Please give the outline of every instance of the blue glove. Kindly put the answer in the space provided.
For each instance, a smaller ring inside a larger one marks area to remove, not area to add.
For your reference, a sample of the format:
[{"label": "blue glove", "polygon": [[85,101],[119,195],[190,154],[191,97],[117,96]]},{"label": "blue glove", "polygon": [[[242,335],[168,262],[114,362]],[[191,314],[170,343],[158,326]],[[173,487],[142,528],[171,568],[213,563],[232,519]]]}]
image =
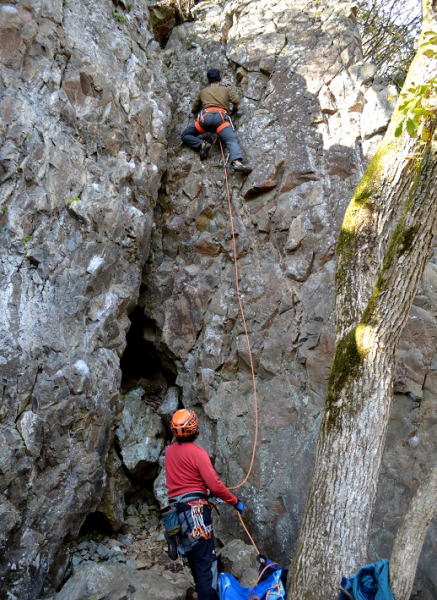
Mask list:
[{"label": "blue glove", "polygon": [[237,503],[234,507],[238,512],[242,513],[244,509],[244,505],[239,499]]}]

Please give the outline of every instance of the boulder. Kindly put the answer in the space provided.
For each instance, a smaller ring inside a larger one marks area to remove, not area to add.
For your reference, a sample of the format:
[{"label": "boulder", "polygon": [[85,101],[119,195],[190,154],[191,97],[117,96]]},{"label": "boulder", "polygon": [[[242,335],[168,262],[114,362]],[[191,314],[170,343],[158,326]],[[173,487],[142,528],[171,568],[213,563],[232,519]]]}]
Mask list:
[{"label": "boulder", "polygon": [[115,531],[119,530],[124,524],[125,494],[130,490],[131,485],[124,471],[122,462],[116,453],[114,449],[111,449],[106,462],[106,481],[101,501],[95,510],[104,514],[112,528]]},{"label": "boulder", "polygon": [[116,436],[118,441],[123,462],[127,469],[134,474],[147,476],[147,469],[157,462],[164,444],[163,431],[161,419],[150,406],[146,405],[143,399],[144,392],[143,388],[137,388],[124,395],[122,399],[123,406],[120,424],[116,430]]},{"label": "boulder", "polygon": [[120,564],[91,564],[77,567],[74,574],[56,595],[54,600],[82,600],[86,599],[105,600],[123,600],[127,597],[131,600],[149,600],[156,597],[162,600],[185,600],[187,591],[192,585],[189,579],[172,573],[160,573],[156,571],[137,570],[129,566]]},{"label": "boulder", "polygon": [[223,546],[218,553],[223,566],[223,571],[231,573],[244,587],[250,587],[254,585],[257,580],[258,574],[258,564],[256,558],[256,552],[252,546],[247,544],[240,540],[232,540]]}]

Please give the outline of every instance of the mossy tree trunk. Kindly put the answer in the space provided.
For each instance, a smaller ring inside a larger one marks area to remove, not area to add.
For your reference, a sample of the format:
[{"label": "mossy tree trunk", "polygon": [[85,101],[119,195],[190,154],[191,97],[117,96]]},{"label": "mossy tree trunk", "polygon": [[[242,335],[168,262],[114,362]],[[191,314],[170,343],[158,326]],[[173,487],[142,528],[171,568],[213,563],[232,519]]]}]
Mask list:
[{"label": "mossy tree trunk", "polygon": [[[346,212],[337,248],[336,347],[316,453],[313,477],[305,514],[290,570],[288,596],[290,600],[336,600],[341,577],[350,575],[367,563],[368,534],[375,498],[391,403],[395,350],[418,286],[431,247],[437,219],[435,196],[437,169],[436,162],[435,119],[428,123],[429,139],[425,142],[410,137],[406,131],[396,138],[395,131],[404,117],[398,103],[383,141],[359,184]],[[435,71],[435,59],[424,54],[421,44],[412,64],[403,89],[429,81]],[[434,15],[431,0],[424,0],[424,33],[430,29]]]}]

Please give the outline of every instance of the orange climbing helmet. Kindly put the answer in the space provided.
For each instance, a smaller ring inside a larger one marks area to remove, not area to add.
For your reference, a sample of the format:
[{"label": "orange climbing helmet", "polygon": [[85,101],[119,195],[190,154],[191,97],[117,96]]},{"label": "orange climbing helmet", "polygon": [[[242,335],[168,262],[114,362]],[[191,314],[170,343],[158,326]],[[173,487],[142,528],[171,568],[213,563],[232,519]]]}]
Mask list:
[{"label": "orange climbing helmet", "polygon": [[172,417],[170,427],[173,434],[176,438],[185,438],[197,434],[199,429],[199,420],[197,414],[193,410],[187,409],[180,409],[175,412]]}]

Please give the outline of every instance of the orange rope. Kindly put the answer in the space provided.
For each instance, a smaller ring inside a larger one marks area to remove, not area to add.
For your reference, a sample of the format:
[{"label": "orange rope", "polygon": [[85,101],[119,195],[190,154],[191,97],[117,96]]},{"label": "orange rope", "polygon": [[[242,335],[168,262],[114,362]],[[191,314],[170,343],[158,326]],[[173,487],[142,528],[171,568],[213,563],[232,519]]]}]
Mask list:
[{"label": "orange rope", "polygon": [[[247,482],[252,471],[255,457],[258,437],[259,421],[258,410],[257,389],[255,372],[251,347],[246,320],[239,285],[239,279],[238,260],[236,240],[230,190],[227,169],[225,165],[225,157],[221,140],[219,137],[222,158],[224,166],[228,213],[231,229],[235,276],[235,284],[239,307],[248,349],[249,363],[252,377],[253,395],[255,422],[255,428],[253,446],[251,458],[248,470],[246,475],[240,483],[227,489],[233,490],[237,489]],[[250,535],[245,527],[245,529],[250,538]]]},{"label": "orange rope", "polygon": [[260,552],[257,546],[248,529],[239,511],[237,511],[239,519],[243,528],[252,544],[258,556],[260,553]]}]

